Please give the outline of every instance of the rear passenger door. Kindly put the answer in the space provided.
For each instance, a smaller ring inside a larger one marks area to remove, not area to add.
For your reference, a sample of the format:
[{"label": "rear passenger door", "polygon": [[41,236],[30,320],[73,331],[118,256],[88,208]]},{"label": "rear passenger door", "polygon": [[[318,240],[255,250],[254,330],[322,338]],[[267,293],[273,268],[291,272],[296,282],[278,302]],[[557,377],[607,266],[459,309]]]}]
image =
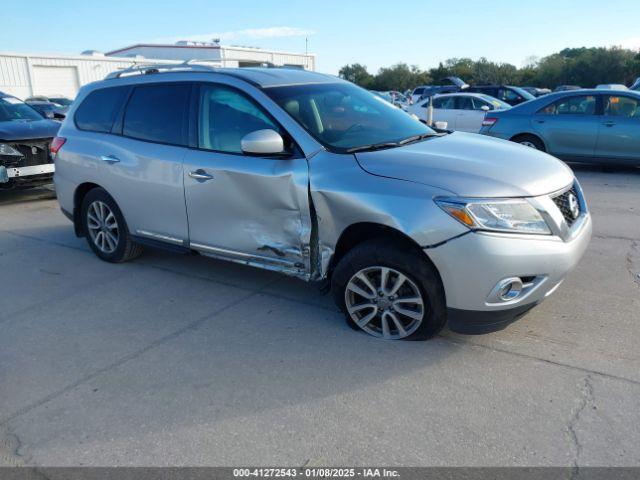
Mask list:
[{"label": "rear passenger door", "polygon": [[123,212],[131,234],[149,239],[167,242],[178,245],[187,245],[188,230],[184,197],[182,166],[188,143],[188,117],[192,84],[187,82],[177,83],[150,83],[137,85],[131,88],[122,114],[116,121],[108,142],[98,143],[97,156],[99,160],[100,176],[107,191],[113,196]]},{"label": "rear passenger door", "polygon": [[640,162],[640,98],[622,95],[604,95],[603,115],[600,122],[596,150],[596,156],[601,159],[633,163]]},{"label": "rear passenger door", "polygon": [[566,159],[591,157],[594,155],[600,119],[597,113],[598,103],[596,95],[569,95],[550,103],[535,113],[532,119],[532,130],[542,138],[546,145],[548,152]]},{"label": "rear passenger door", "polygon": [[[451,130],[456,130],[457,128],[456,121],[457,123],[457,112],[455,102],[456,102],[455,97],[450,96],[448,97],[438,97],[434,98],[433,103],[434,110],[433,119],[435,121],[443,121],[448,123],[447,128]],[[428,108],[428,101],[426,105]]]},{"label": "rear passenger door", "polygon": [[[271,269],[302,275],[309,271],[309,252],[302,239],[308,238],[311,226],[308,193],[308,167],[306,159],[289,138],[287,133],[257,101],[241,90],[224,84],[204,83],[199,86],[196,99],[197,109],[197,142],[185,158],[184,181],[189,223],[191,248],[212,256]],[[276,130],[285,140],[285,148],[292,153],[279,156],[246,155],[241,150],[241,140],[246,134],[263,129]]]}]

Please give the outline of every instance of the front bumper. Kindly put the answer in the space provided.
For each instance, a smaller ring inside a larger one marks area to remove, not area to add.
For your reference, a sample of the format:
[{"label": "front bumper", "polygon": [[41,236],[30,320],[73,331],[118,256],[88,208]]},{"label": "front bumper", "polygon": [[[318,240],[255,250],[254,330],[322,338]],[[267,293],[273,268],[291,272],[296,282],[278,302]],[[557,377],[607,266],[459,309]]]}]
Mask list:
[{"label": "front bumper", "polygon": [[55,169],[54,164],[44,164],[40,165],[19,167],[10,167],[0,166],[0,186],[15,183],[29,183],[40,180],[44,183],[50,181]]},{"label": "front bumper", "polygon": [[[571,233],[571,237],[565,240],[557,236],[511,235],[483,232],[472,232],[425,251],[438,270],[443,282],[450,319],[450,328],[457,331],[470,330],[463,333],[484,333],[502,328],[521,316],[553,292],[577,264],[587,248],[591,236],[592,226],[591,216],[587,213],[577,229]],[[496,285],[502,280],[514,277],[533,279],[529,288],[518,297],[508,301],[496,301],[492,294]]]}]

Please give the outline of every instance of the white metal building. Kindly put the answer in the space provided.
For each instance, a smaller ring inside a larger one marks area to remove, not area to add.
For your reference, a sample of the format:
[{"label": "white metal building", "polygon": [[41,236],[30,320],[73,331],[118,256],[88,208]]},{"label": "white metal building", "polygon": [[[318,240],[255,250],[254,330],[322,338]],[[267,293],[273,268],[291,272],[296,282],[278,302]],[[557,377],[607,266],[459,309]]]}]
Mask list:
[{"label": "white metal building", "polygon": [[137,44],[106,53],[107,56],[116,56],[120,57],[141,56],[148,59],[195,60],[202,60],[210,62],[214,62],[223,67],[245,67],[258,66],[264,63],[270,63],[274,65],[301,68],[308,70],[315,71],[316,63],[316,54],[278,52],[249,47],[221,45],[217,42],[206,42],[180,41],[173,44]]},{"label": "white metal building", "polygon": [[7,53],[0,52],[0,91],[11,94],[22,99],[34,95],[62,95],[73,99],[81,85],[103,79],[108,73],[137,64],[166,63],[177,63],[173,61],[148,60],[139,58],[125,58],[109,57],[99,54],[80,55],[76,56],[58,55]]},{"label": "white metal building", "polygon": [[315,54],[299,54],[269,51],[255,48],[222,46],[215,42],[210,43],[196,42],[179,42],[174,45],[135,45],[104,54],[92,51],[88,51],[81,55],[64,55],[30,54],[0,52],[0,91],[11,94],[22,99],[35,95],[61,95],[71,98],[75,97],[79,88],[88,83],[102,79],[111,72],[138,64],[178,63],[187,60],[199,60],[216,66],[227,67],[246,67],[269,63],[280,66],[287,66],[315,70]]}]

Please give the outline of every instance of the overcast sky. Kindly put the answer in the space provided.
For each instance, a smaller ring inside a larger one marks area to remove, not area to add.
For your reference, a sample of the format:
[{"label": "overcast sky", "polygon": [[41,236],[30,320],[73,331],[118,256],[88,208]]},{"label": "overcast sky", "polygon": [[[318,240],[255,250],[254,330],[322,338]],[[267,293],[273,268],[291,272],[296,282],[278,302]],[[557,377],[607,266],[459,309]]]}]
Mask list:
[{"label": "overcast sky", "polygon": [[0,35],[0,51],[67,53],[75,54],[88,49],[107,51],[136,43],[155,42],[172,42],[183,39],[208,40],[217,36],[225,43],[304,53],[306,37],[310,52],[318,54],[318,70],[335,74],[343,64],[360,62],[374,72],[382,66],[403,62],[429,68],[450,57],[482,57],[521,66],[528,57],[547,55],[565,47],[620,45],[640,49],[640,0],[539,0],[523,2],[516,0],[460,0],[456,1],[406,0],[384,1],[326,0],[320,1],[218,0],[112,0],[105,2],[66,0],[3,1]]}]

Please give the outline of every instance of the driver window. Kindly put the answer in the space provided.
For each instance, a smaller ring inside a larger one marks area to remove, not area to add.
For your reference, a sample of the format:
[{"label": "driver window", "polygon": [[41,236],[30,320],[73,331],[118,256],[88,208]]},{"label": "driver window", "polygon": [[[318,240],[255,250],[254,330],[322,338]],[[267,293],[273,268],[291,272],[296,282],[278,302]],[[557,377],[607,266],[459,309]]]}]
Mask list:
[{"label": "driver window", "polygon": [[605,98],[604,113],[607,116],[614,116],[632,118],[640,118],[640,102],[636,99],[624,96],[609,96]]},{"label": "driver window", "polygon": [[477,98],[472,98],[473,105],[473,109],[476,110],[482,110],[482,107],[488,107],[489,110],[494,110],[493,106],[482,100]]},{"label": "driver window", "polygon": [[462,97],[458,97],[458,109],[463,110],[474,110],[474,106],[471,98],[469,97],[464,97],[460,96]]},{"label": "driver window", "polygon": [[255,102],[235,89],[219,85],[206,85],[201,88],[200,95],[199,120],[199,148],[230,153],[242,153],[241,140],[247,134],[257,130],[271,129],[283,134],[281,130]]}]

